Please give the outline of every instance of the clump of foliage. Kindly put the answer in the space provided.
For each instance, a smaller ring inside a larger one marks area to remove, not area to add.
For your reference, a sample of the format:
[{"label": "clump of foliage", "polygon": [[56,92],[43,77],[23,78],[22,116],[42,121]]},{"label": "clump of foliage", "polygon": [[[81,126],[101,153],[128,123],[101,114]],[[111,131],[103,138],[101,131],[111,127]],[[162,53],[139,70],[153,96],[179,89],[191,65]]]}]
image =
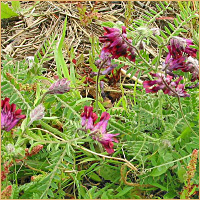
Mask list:
[{"label": "clump of foliage", "polygon": [[80,15],[80,20],[82,25],[84,26],[88,26],[93,20],[101,18],[101,14],[97,12],[99,11],[95,9],[94,10],[94,6],[90,9],[92,10],[87,11],[87,7],[80,2],[78,2],[77,7],[78,11]]},{"label": "clump of foliage", "polygon": [[[91,76],[96,88],[96,99],[81,96],[79,89],[85,82],[85,77],[80,78],[75,70],[76,60],[73,47],[70,51],[70,62],[69,67],[66,65],[62,51],[66,31],[67,17],[65,20],[61,39],[52,36],[57,73],[56,81],[41,75],[44,70],[41,65],[44,60],[41,55],[36,54],[31,68],[25,61],[20,61],[16,67],[9,63],[10,57],[2,61],[2,100],[1,104],[2,152],[2,168],[1,172],[2,190],[2,198],[23,199],[62,199],[67,198],[90,199],[100,199],[185,198],[198,198],[198,173],[199,166],[197,161],[199,144],[198,131],[198,99],[199,95],[198,86],[199,73],[198,54],[199,50],[198,41],[198,30],[193,30],[191,38],[184,38],[182,33],[190,31],[185,29],[185,25],[192,23],[193,19],[197,18],[196,11],[192,11],[189,6],[176,15],[172,24],[168,22],[163,31],[151,26],[156,19],[162,15],[163,11],[171,9],[169,2],[158,2],[154,8],[158,10],[151,10],[139,20],[133,20],[127,27],[123,24],[103,22],[102,26],[106,33],[98,39],[91,38],[91,50],[88,61],[92,70]],[[122,97],[110,108],[106,108],[103,100],[105,95],[104,90],[107,75],[119,71],[125,64],[130,66],[127,72],[132,78],[139,69],[132,93],[126,94],[121,83]],[[158,51],[158,55],[150,58],[145,46],[154,46]],[[48,84],[42,84],[44,79]],[[160,58],[164,59],[163,64]],[[188,4],[179,4],[183,6]]]}]

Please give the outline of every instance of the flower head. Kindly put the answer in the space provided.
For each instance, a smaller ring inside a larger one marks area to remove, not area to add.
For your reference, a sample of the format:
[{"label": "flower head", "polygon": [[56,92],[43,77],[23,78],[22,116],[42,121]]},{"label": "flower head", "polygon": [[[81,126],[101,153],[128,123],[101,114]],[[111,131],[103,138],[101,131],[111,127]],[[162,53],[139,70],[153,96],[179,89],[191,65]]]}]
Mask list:
[{"label": "flower head", "polygon": [[94,126],[94,124],[98,117],[97,117],[96,113],[93,113],[93,107],[85,106],[84,109],[84,111],[81,115],[82,125],[83,127],[86,126],[86,129],[92,130]]},{"label": "flower head", "polygon": [[198,60],[193,58],[194,57],[189,56],[188,58],[185,56],[183,56],[176,59],[170,58],[167,63],[163,64],[166,66],[164,67],[168,67],[167,70],[168,71],[170,72],[175,71],[180,69],[181,71],[186,72],[190,72],[192,75],[191,81],[193,82],[199,79],[199,65]]},{"label": "flower head", "polygon": [[6,147],[7,152],[11,154],[11,153],[15,152],[15,146],[12,144],[8,144]]},{"label": "flower head", "polygon": [[183,52],[189,55],[189,56],[196,57],[196,54],[197,50],[193,48],[189,47],[192,45],[194,45],[194,42],[193,44],[192,40],[187,39],[176,36],[174,36],[170,41],[170,46],[171,46],[173,51],[177,51],[178,50]]},{"label": "flower head", "polygon": [[1,129],[2,129],[8,132],[9,131],[22,119],[26,118],[26,115],[21,115],[21,109],[16,110],[16,105],[14,104],[10,105],[9,103],[10,99],[8,98],[3,99],[5,100],[1,100]]},{"label": "flower head", "polygon": [[[189,94],[184,90],[185,86],[184,84],[179,84],[179,83],[183,78],[180,76],[178,80],[174,81],[172,81],[173,77],[169,75],[166,76],[168,77],[164,77],[164,75],[160,74],[153,74],[151,75],[158,78],[157,80],[149,81],[144,81],[143,84],[144,89],[145,87],[146,93],[157,93],[159,89],[160,90],[163,90],[164,94],[167,94],[171,96],[175,96],[177,95],[173,92],[171,91],[173,90],[181,97],[189,97]],[[165,84],[163,80],[164,79],[165,81],[172,90],[169,89]]]},{"label": "flower head", "polygon": [[49,94],[63,94],[70,91],[70,89],[69,84],[70,86],[70,82],[69,80],[68,82],[66,78],[62,79],[61,79],[57,81],[51,85],[48,91]]},{"label": "flower head", "polygon": [[188,72],[192,73],[192,76],[191,81],[193,82],[197,80],[199,80],[199,64],[198,60],[193,58],[191,57],[192,56],[188,57],[187,61],[184,66],[181,70],[184,72]]},{"label": "flower head", "polygon": [[190,45],[194,45],[194,44],[191,40],[175,36],[170,40],[170,45],[167,46],[167,47],[169,51],[169,52],[166,58],[166,64],[171,57],[174,59],[177,59],[183,56],[183,52],[184,53],[189,56],[196,57],[196,54],[197,50],[193,48],[190,47]]},{"label": "flower head", "polygon": [[[118,58],[122,56],[129,58],[131,61],[135,62],[135,53],[133,49],[127,45],[124,39],[128,41],[130,43],[132,43],[132,40],[128,39],[127,36],[126,31],[126,27],[122,26],[122,34],[121,31],[119,29],[115,28],[104,27],[104,29],[106,32],[103,36],[99,38],[100,42],[104,43],[102,51],[105,53],[110,53],[112,56],[112,58]],[[123,35],[123,39],[122,37]]]},{"label": "flower head", "polygon": [[84,106],[84,111],[81,115],[82,121],[82,126],[87,128],[85,129],[88,130],[88,128],[91,132],[91,134],[90,134],[94,140],[96,140],[101,143],[108,153],[110,154],[114,153],[113,145],[113,141],[114,142],[118,143],[118,140],[114,137],[120,134],[111,134],[107,133],[107,129],[108,121],[110,118],[110,114],[106,112],[103,112],[101,116],[100,120],[98,123],[94,124],[98,117],[97,116],[94,112],[93,114],[93,107]]},{"label": "flower head", "polygon": [[96,124],[92,130],[92,136],[94,140],[96,140],[102,144],[105,149],[106,149],[107,153],[111,154],[114,153],[113,145],[113,141],[114,142],[118,143],[118,140],[114,137],[120,134],[111,134],[107,133],[106,128],[107,130],[108,121],[110,118],[110,114],[106,112],[103,112],[101,116],[100,121]]}]

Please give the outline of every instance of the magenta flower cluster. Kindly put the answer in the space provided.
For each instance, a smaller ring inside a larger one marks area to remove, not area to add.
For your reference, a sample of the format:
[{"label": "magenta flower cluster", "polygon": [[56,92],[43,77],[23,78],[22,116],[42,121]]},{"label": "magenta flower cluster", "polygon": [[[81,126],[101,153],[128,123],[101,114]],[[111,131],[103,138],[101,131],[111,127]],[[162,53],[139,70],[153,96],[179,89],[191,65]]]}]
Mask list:
[{"label": "magenta flower cluster", "polygon": [[21,109],[16,110],[16,105],[14,104],[10,105],[9,103],[10,99],[8,98],[3,99],[5,100],[1,100],[1,129],[7,131],[7,132],[11,130],[20,120],[26,118],[26,115],[21,115]]},{"label": "magenta flower cluster", "polygon": [[192,45],[194,45],[194,44],[191,40],[179,37],[175,36],[177,37],[173,37],[170,41],[170,45],[167,46],[169,52],[166,58],[165,63],[165,67],[170,71],[179,70],[179,69],[183,71],[184,72],[190,72],[192,75],[191,81],[193,82],[199,79],[199,64],[197,59],[195,59],[197,55],[196,54],[197,50],[193,48],[189,47]]},{"label": "magenta flower cluster", "polygon": [[[126,43],[126,41],[132,44],[132,40],[127,38],[126,30],[126,26],[122,26],[122,34],[121,31],[119,29],[115,28],[103,27],[106,32],[105,31],[104,36],[100,37],[99,36],[99,41],[103,43],[103,47],[100,54],[100,58],[94,63],[96,64],[98,68],[102,65],[102,68],[106,68],[102,73],[101,71],[101,75],[105,75],[107,74],[115,68],[117,67],[117,64],[111,64],[111,60],[116,58],[116,59],[122,56],[134,62],[135,62],[135,59],[136,55],[134,50],[131,46]],[[95,73],[93,73],[93,75],[98,75]]]},{"label": "magenta flower cluster", "polygon": [[159,91],[157,90],[163,90],[164,93],[169,95],[172,96],[189,97],[189,94],[184,90],[186,85],[178,83],[184,78],[180,76],[178,79],[173,81],[173,76],[169,76],[174,75],[172,72],[179,69],[183,71],[184,72],[188,72],[192,73],[192,76],[191,81],[193,82],[199,79],[199,66],[198,61],[199,60],[195,59],[197,50],[193,48],[190,47],[190,45],[194,45],[192,41],[191,40],[179,37],[173,37],[170,41],[170,45],[167,46],[169,52],[166,58],[164,65],[166,72],[170,75],[165,76],[160,74],[153,74],[151,75],[158,78],[157,80],[149,81],[145,81],[144,80],[143,85],[147,93],[155,93]]},{"label": "magenta flower cluster", "polygon": [[[183,78],[180,76],[176,81],[172,81],[173,77],[169,75],[168,74],[166,78],[163,74],[150,74],[154,77],[155,77],[159,78],[157,80],[149,81],[144,81],[143,84],[144,89],[145,87],[146,93],[157,93],[159,89],[160,90],[163,90],[164,94],[167,94],[171,96],[176,96],[177,93],[180,97],[187,97],[191,96],[184,90],[184,84],[179,84],[179,83]],[[176,93],[176,94],[169,89],[169,87],[175,91]]]},{"label": "magenta flower cluster", "polygon": [[113,142],[119,143],[118,142],[118,140],[114,137],[120,134],[111,134],[107,133],[107,129],[108,121],[110,118],[110,114],[106,112],[103,112],[101,116],[100,121],[95,124],[95,120],[96,121],[98,117],[95,112],[94,114],[93,111],[93,107],[84,106],[84,111],[81,115],[82,122],[82,126],[86,129],[84,130],[90,130],[91,132],[90,136],[91,135],[93,139],[98,141],[99,142],[100,142],[107,152],[107,153],[111,154],[115,152],[114,151],[113,146],[114,146]]},{"label": "magenta flower cluster", "polygon": [[132,44],[132,40],[127,38],[126,30],[126,26],[122,26],[122,34],[119,29],[115,28],[104,27],[104,29],[106,32],[103,36],[99,38],[100,42],[104,43],[104,45],[102,51],[107,53],[107,52],[111,54],[112,56],[112,58],[118,58],[122,56],[125,57],[129,58],[131,61],[135,62],[135,53],[134,49],[127,45],[124,39],[128,41],[128,42]]}]

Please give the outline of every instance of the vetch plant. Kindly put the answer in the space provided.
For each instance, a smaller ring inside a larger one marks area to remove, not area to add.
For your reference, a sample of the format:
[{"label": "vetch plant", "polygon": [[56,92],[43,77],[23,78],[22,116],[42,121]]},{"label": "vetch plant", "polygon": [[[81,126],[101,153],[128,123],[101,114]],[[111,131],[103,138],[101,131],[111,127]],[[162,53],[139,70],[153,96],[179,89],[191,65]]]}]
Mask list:
[{"label": "vetch plant", "polygon": [[[2,184],[2,196],[6,198],[19,199],[159,199],[198,198],[198,150],[199,146],[198,129],[199,120],[198,89],[199,74],[198,19],[197,13],[198,5],[194,2],[150,2],[148,8],[130,10],[127,3],[94,2],[78,3],[78,11],[69,12],[64,22],[57,19],[53,31],[34,55],[34,64],[31,68],[25,61],[18,61],[14,58],[3,56],[2,63],[2,127],[3,131],[12,132],[5,134],[2,138],[2,152],[1,156],[2,164],[1,178]],[[131,21],[125,25],[121,20],[116,22],[116,16],[108,22],[104,21],[118,8],[122,14],[124,5],[130,12]],[[67,7],[60,5],[66,2],[47,2],[48,6],[59,12]],[[98,26],[94,20],[98,13],[94,10],[97,6],[103,17],[97,21]],[[146,6],[146,3],[133,2],[134,8]],[[76,7],[77,3],[69,2],[65,4],[70,9]],[[36,13],[40,5],[47,4],[38,2],[34,8]],[[62,33],[56,31],[58,25],[63,25]],[[71,39],[71,33],[75,33],[75,39]],[[138,19],[138,10],[142,13]],[[83,33],[80,40],[75,40]],[[20,127],[13,128],[19,124],[22,120]],[[82,44],[87,43],[82,50]],[[4,46],[10,41],[9,37]],[[78,26],[80,30],[74,32]],[[105,5],[109,7],[101,9]],[[22,108],[16,111],[16,107]],[[29,37],[26,42],[29,43]]]},{"label": "vetch plant", "polygon": [[[119,29],[114,28],[104,27],[106,33],[98,39],[104,44],[102,48],[101,54],[106,55],[107,60],[104,62],[105,64],[108,59],[110,64],[111,62],[108,53],[112,54],[112,59],[121,57],[127,58],[131,61],[135,62],[136,54],[141,58],[143,62],[149,66],[154,72],[156,70],[148,63],[146,61],[141,55],[138,49],[132,45],[132,40],[127,38],[126,31],[126,27],[122,26],[122,35]],[[169,52],[166,58],[164,66],[164,70],[172,75],[173,70],[182,69],[183,72],[188,72],[189,70],[192,74],[192,78],[191,81],[194,82],[198,77],[198,71],[199,66],[197,66],[196,61],[194,67],[194,59],[192,64],[191,62],[191,58],[189,58],[190,64],[185,65],[185,61],[188,57],[188,56],[192,57],[196,57],[197,50],[190,47],[190,45],[195,45],[191,40],[179,37],[174,36],[174,37],[170,39],[170,45],[167,46]],[[184,116],[183,113],[180,101],[180,97],[189,97],[189,94],[184,90],[185,84],[179,84],[179,82],[184,79],[180,76],[178,80],[172,83],[171,81],[173,77],[168,75],[167,76],[160,74],[156,73],[152,75],[155,77],[161,77],[155,81],[144,81],[143,85],[145,88],[147,93],[151,92],[156,94],[161,88],[164,93],[173,96],[178,97],[179,106],[183,117],[186,122],[194,134],[196,135],[187,121]],[[97,105],[98,105],[98,77],[97,78],[97,95],[96,101]],[[100,67],[97,76],[101,75],[100,74]],[[157,86],[152,87],[155,83]],[[132,52],[128,55],[128,51]],[[99,107],[97,106],[97,111]]]}]

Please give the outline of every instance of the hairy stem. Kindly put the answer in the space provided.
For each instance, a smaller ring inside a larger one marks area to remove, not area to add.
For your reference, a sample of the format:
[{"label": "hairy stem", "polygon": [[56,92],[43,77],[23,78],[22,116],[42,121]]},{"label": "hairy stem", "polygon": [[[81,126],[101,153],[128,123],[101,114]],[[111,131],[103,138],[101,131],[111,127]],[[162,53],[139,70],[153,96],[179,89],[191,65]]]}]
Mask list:
[{"label": "hairy stem", "polygon": [[108,59],[104,60],[102,64],[100,65],[97,76],[96,90],[96,113],[98,117],[98,93],[99,79],[101,70],[104,65],[108,60],[110,58],[106,58]]},{"label": "hairy stem", "polygon": [[98,155],[98,156],[111,159],[121,161],[126,163],[128,167],[130,167],[132,170],[137,171],[137,168],[133,165],[127,160],[122,158],[113,157],[100,154],[92,151],[84,147],[76,145],[74,145],[74,146],[79,148],[90,153],[95,154],[93,155]]},{"label": "hairy stem", "polygon": [[137,48],[135,47],[125,39],[123,35],[121,33],[121,36],[124,42],[129,46],[135,50],[138,55],[147,66],[154,71],[153,67],[143,58]]},{"label": "hairy stem", "polygon": [[101,65],[98,71],[97,77],[96,90],[96,113],[98,117],[98,92],[99,78],[101,69],[103,65]]},{"label": "hairy stem", "polygon": [[48,93],[47,91],[46,93],[44,93],[41,99],[39,104],[43,103],[44,99]]}]

